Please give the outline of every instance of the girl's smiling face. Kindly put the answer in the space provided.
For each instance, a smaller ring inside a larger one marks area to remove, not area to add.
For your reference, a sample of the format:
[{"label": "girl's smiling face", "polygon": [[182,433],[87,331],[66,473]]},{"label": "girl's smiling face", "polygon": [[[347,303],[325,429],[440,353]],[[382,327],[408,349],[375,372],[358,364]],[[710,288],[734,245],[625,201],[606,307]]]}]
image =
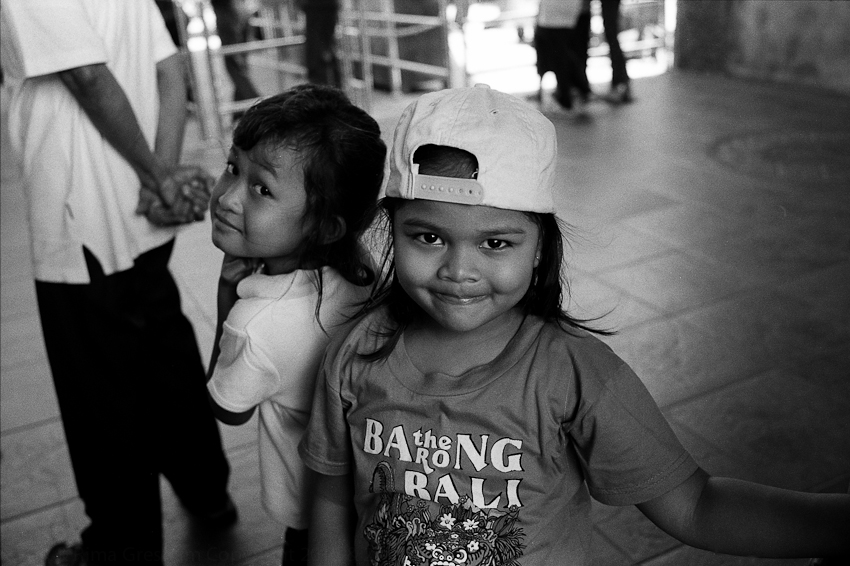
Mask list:
[{"label": "girl's smiling face", "polygon": [[394,255],[396,275],[403,289],[440,327],[451,332],[485,331],[498,326],[507,315],[516,315],[514,309],[526,293],[531,283],[533,272],[539,261],[539,227],[524,212],[423,200],[404,202],[395,212],[393,221]]},{"label": "girl's smiling face", "polygon": [[231,148],[226,167],[213,189],[210,204],[213,243],[224,252],[237,257],[263,259],[268,274],[287,273],[297,269],[301,247],[309,228],[305,219],[307,208],[307,197],[304,184],[304,175],[298,152],[285,146],[260,143],[247,152],[235,146]]}]

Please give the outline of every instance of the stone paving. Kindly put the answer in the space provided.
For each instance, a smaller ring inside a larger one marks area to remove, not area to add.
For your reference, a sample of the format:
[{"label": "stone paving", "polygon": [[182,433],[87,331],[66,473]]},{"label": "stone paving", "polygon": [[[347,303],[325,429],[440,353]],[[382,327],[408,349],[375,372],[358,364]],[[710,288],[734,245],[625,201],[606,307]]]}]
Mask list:
[{"label": "stone paving", "polygon": [[[569,260],[571,289],[569,308],[581,316],[602,315],[602,324],[621,330],[607,342],[638,372],[687,447],[709,471],[803,490],[844,491],[850,481],[850,159],[847,151],[850,128],[850,98],[824,91],[672,71],[660,76],[633,81],[636,101],[624,107],[593,101],[584,119],[547,107],[559,135],[558,207],[562,216],[574,227]],[[41,565],[46,549],[58,540],[74,540],[86,521],[77,496],[41,337],[31,277],[27,228],[17,170],[3,138],[0,274],[2,357],[0,388],[0,441],[2,562],[8,566]],[[232,531],[212,541],[196,533],[167,485],[163,484],[167,564],[277,565],[280,560],[281,533],[258,505],[255,421],[241,427],[222,427],[233,471],[231,488],[242,518]],[[635,509],[595,506],[595,565],[805,565],[807,560],[765,560],[729,557],[686,548],[656,528]],[[216,281],[221,254],[209,242],[209,222],[188,226],[179,236],[172,266],[206,359],[213,339]],[[224,165],[220,144],[204,142],[192,124],[183,161],[200,161],[217,173]],[[388,138],[407,97],[383,97],[373,110]]]}]

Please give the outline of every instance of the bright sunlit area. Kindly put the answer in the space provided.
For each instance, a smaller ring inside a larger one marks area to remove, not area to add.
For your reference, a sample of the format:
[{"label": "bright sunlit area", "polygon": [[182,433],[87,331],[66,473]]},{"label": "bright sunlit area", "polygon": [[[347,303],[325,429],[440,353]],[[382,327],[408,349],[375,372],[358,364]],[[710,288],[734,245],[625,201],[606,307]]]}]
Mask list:
[{"label": "bright sunlit area", "polygon": [[[464,68],[472,83],[484,83],[504,92],[525,93],[537,91],[541,84],[535,67],[536,53],[533,44],[534,24],[537,8],[537,0],[501,0],[492,2],[478,2],[470,5],[463,30],[456,29],[449,33],[449,46],[453,64],[461,73]],[[620,43],[627,56],[627,69],[631,79],[654,76],[664,73],[672,64],[672,40],[675,27],[675,0],[623,0],[621,7],[621,22]],[[608,58],[598,0],[592,2],[591,35],[587,73],[591,85],[607,85],[611,79],[611,66]],[[555,89],[556,81],[552,72],[543,76],[542,87],[546,90]],[[449,20],[454,15],[450,6]]]}]

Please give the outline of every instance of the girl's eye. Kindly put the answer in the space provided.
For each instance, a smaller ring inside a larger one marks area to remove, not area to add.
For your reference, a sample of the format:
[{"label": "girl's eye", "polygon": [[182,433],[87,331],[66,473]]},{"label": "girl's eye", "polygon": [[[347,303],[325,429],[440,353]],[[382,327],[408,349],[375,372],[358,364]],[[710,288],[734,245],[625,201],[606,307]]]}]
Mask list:
[{"label": "girl's eye", "polygon": [[429,233],[425,233],[417,236],[416,235],[416,239],[421,242],[428,245],[437,245],[441,243],[441,239],[437,235]]},{"label": "girl's eye", "polygon": [[238,175],[238,167],[232,162],[228,161],[225,168],[225,172],[231,175]]},{"label": "girl's eye", "polygon": [[498,239],[488,239],[483,243],[483,247],[490,250],[498,250],[503,249],[509,246],[509,243],[506,241]]},{"label": "girl's eye", "polygon": [[258,194],[262,196],[272,196],[272,194],[270,190],[266,186],[259,184],[254,184],[253,186],[253,190]]}]

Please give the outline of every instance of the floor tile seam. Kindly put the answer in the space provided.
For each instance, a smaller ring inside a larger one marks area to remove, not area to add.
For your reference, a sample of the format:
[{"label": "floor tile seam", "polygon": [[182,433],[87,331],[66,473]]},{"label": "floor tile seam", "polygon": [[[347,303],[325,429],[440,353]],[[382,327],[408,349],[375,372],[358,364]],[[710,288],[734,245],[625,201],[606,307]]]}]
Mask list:
[{"label": "floor tile seam", "polygon": [[[60,414],[52,417],[13,427],[0,431],[0,438],[6,439],[15,435],[22,434],[47,426],[53,425],[57,423],[62,424],[62,419]],[[258,444],[259,440],[255,437],[251,440],[241,442],[226,449],[227,454],[237,454],[243,451],[247,451],[255,448]]]},{"label": "floor tile seam", "polygon": [[[680,422],[676,422],[677,427],[685,430],[692,436],[699,439],[706,445],[711,447],[713,452],[734,459],[752,460],[756,455],[737,444],[732,447],[720,448],[717,444],[694,428],[686,423]],[[818,493],[824,493],[828,489],[832,487],[839,482],[850,481],[850,470],[839,472],[837,475],[816,484],[803,485],[801,489],[807,492]]]},{"label": "floor tile seam", "polygon": [[234,566],[240,566],[248,564],[252,561],[265,555],[270,554],[282,548],[281,544],[277,543],[275,546],[254,552],[244,557],[234,564]]},{"label": "floor tile seam", "polygon": [[0,438],[4,439],[7,437],[31,431],[45,426],[49,426],[58,423],[63,423],[60,415],[51,417],[23,425],[16,426],[5,430],[0,431]]},{"label": "floor tile seam", "polygon": [[75,495],[76,496],[62,498],[52,502],[52,503],[14,514],[0,519],[0,524],[6,524],[27,518],[68,505],[81,500],[79,496]]},{"label": "floor tile seam", "polygon": [[[614,537],[610,532],[609,528],[606,528],[606,524],[611,522],[603,522],[602,524],[593,524],[595,535],[601,537],[618,552],[625,558],[629,559],[629,554],[617,541],[617,537]],[[610,528],[613,529],[615,525],[609,524]]]},{"label": "floor tile seam", "polygon": [[[671,204],[662,208],[666,210],[677,206],[686,209],[694,209],[701,212],[708,211],[720,218],[741,224],[750,218],[714,204],[709,200],[702,200],[694,198],[680,189],[674,189],[671,193],[658,187],[655,192],[673,201]],[[701,157],[695,162],[690,159],[684,160],[678,167],[687,169],[696,177],[701,178],[705,176],[706,163],[714,163],[704,150],[700,152]],[[656,214],[660,209],[654,209],[619,220],[632,227],[636,227],[634,223],[642,217],[650,217]],[[704,196],[710,196],[703,193],[698,193]]]},{"label": "floor tile seam", "polygon": [[[621,221],[628,227],[644,236],[649,237],[676,248],[691,247],[705,241],[709,240],[717,235],[703,236],[695,240],[695,243],[688,246],[683,246],[681,241],[668,238],[662,233],[657,232],[646,226],[644,222],[637,221],[640,215],[630,217]],[[725,209],[720,209],[709,204],[700,201],[696,203],[702,208],[708,208],[715,212],[718,216],[735,224],[722,235],[734,236],[742,232],[756,229],[762,226],[752,224],[752,218],[737,214],[733,214]],[[693,206],[693,202],[683,202],[683,206]],[[769,224],[765,222],[764,225],[769,228]]]},{"label": "floor tile seam", "polygon": [[705,390],[701,390],[689,396],[683,397],[667,403],[659,404],[659,408],[667,415],[667,412],[678,408],[686,404],[693,402],[710,395],[716,395],[724,390],[750,382],[767,373],[781,367],[781,364],[766,368],[760,367],[744,374],[740,377],[725,381],[711,388]]},{"label": "floor tile seam", "polygon": [[[630,327],[635,327],[650,323],[654,323],[664,319],[669,319],[673,320],[704,308],[712,304],[726,301],[735,296],[749,291],[752,288],[745,288],[736,290],[729,293],[719,295],[694,304],[689,305],[676,310],[668,310],[658,305],[648,302],[644,299],[633,295],[628,291],[616,284],[603,280],[604,283],[620,291],[626,296],[643,306],[647,307],[656,312],[660,313],[660,316],[636,323]],[[707,331],[696,325],[691,324],[689,325],[706,333]]]},{"label": "floor tile seam", "polygon": [[[638,328],[644,324],[656,324],[670,317],[664,313],[659,313],[658,316],[655,316],[638,321],[626,324],[617,328],[616,330],[617,334],[621,334],[625,332],[630,332]],[[657,313],[657,309],[654,309]]]},{"label": "floor tile seam", "polygon": [[670,556],[684,548],[688,548],[688,546],[682,543],[679,543],[674,546],[670,548],[664,550],[652,556],[644,558],[634,564],[633,566],[639,566],[650,565],[654,562],[660,559]]},{"label": "floor tile seam", "polygon": [[[734,273],[738,271],[733,265],[722,262],[720,259],[705,253],[698,251],[698,245],[685,245],[662,239],[661,241],[671,246],[668,249],[635,259],[634,261],[624,264],[616,268],[605,268],[599,271],[600,273],[611,272],[621,269],[635,268],[652,260],[659,259],[677,254],[683,256],[688,260],[696,263],[701,267],[710,270],[715,270],[719,266],[726,272]],[[746,279],[736,278],[742,282],[746,282]]]},{"label": "floor tile seam", "polygon": [[[6,323],[17,322],[24,318],[37,318],[39,322],[39,328],[41,327],[40,320],[40,316],[38,316],[37,312],[27,310],[12,314],[3,314],[0,318],[0,335],[3,331],[2,328]],[[39,332],[40,337],[42,332]],[[2,285],[1,281],[0,285]]]},{"label": "floor tile seam", "polygon": [[[642,306],[646,307],[663,315],[666,315],[667,313],[660,311],[659,307],[632,293],[619,285],[601,277],[599,272],[594,273],[581,270],[577,270],[580,274],[589,279],[592,279],[595,283],[603,285],[620,293],[622,296],[617,298],[627,298],[636,302]],[[569,279],[567,283],[571,283]]]},{"label": "floor tile seam", "polygon": [[49,367],[46,355],[42,356],[39,356],[38,359],[24,359],[10,362],[0,361],[0,372],[4,373],[8,371],[18,370],[23,366],[31,365],[33,366],[37,366],[44,362],[44,367],[47,367],[49,374]]},{"label": "floor tile seam", "polygon": [[[803,280],[811,277],[821,271],[826,271],[835,268],[837,264],[826,266],[779,281],[773,280],[758,282],[753,282],[731,292],[714,297],[707,303],[695,304],[673,312],[664,311],[666,316],[678,317],[683,315],[687,315],[704,308],[707,304],[725,302],[737,298],[745,298],[748,296],[763,296],[774,293],[788,297],[795,297],[798,295],[782,291],[780,287],[788,285],[792,285],[799,280]],[[660,308],[651,304],[656,311]]]},{"label": "floor tile seam", "polygon": [[[843,350],[839,347],[833,349],[825,350],[823,355],[812,355],[798,358],[784,359],[774,359],[774,363],[766,366],[761,366],[754,368],[749,372],[743,373],[741,377],[722,382],[715,387],[708,390],[700,391],[688,397],[681,398],[658,406],[665,412],[679,408],[679,406],[696,401],[703,397],[719,393],[723,390],[747,383],[771,372],[792,371],[804,364],[833,353],[839,353]],[[816,390],[826,390],[827,388],[821,385],[811,383],[803,379],[807,384]]]},{"label": "floor tile seam", "polygon": [[603,267],[592,271],[588,270],[582,270],[591,275],[604,274],[620,270],[634,268],[648,261],[661,258],[667,255],[671,252],[680,251],[684,251],[684,250],[674,246],[671,247],[664,250],[657,251],[650,254],[626,261],[626,262],[614,265]]},{"label": "floor tile seam", "polygon": [[833,478],[822,482],[811,488],[816,492],[826,492],[826,490],[833,487],[837,483],[841,482],[850,484],[850,469]]}]

